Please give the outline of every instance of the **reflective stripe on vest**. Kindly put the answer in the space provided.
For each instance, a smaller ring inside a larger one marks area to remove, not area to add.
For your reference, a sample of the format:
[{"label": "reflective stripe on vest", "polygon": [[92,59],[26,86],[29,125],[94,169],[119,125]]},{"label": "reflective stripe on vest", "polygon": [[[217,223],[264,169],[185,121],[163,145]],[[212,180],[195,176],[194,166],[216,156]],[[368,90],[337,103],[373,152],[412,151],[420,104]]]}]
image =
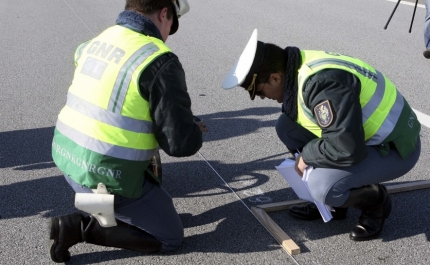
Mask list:
[{"label": "reflective stripe on vest", "polygon": [[95,152],[117,158],[136,161],[145,161],[151,159],[153,154],[156,149],[146,150],[140,150],[131,148],[127,148],[111,144],[98,140],[68,126],[63,123],[58,119],[56,125],[57,130],[70,139],[76,143],[81,146],[85,146],[86,148]]},{"label": "reflective stripe on vest", "polygon": [[149,43],[144,46],[135,52],[127,61],[123,66],[120,71],[115,83],[109,102],[108,109],[115,113],[121,110],[123,105],[125,96],[130,83],[132,79],[132,75],[137,68],[139,66],[151,55],[160,49],[153,43]]},{"label": "reflective stripe on vest", "polygon": [[75,66],[76,66],[78,61],[82,54],[83,49],[88,45],[89,41],[88,41],[84,43],[83,43],[79,46],[75,52],[74,58]]},{"label": "reflective stripe on vest", "polygon": [[129,131],[147,133],[152,133],[152,122],[143,120],[140,120],[114,113],[110,111],[101,108],[89,102],[79,98],[72,94],[68,92],[66,105],[72,109],[84,115],[104,123],[117,127],[122,128]]},{"label": "reflective stripe on vest", "polygon": [[[321,135],[321,129],[316,125],[316,121],[310,109],[304,104],[302,94],[303,85],[308,77],[323,69],[332,68],[338,68],[346,70],[356,75],[362,82],[364,77],[368,83],[370,80],[376,84],[375,89],[371,95],[372,91],[368,91],[367,83],[361,86],[360,101],[362,108],[363,122],[363,126],[365,130],[365,139],[367,145],[377,145],[383,142],[386,137],[392,132],[399,118],[404,105],[404,101],[403,97],[389,80],[385,78],[383,74],[376,70],[374,72],[370,69],[347,60],[348,57],[343,56],[344,59],[332,58],[334,56],[323,54],[328,58],[321,58],[325,56],[319,56],[321,59],[312,60],[302,63],[311,69],[303,77],[303,72],[299,72],[299,94],[298,101],[303,111],[304,116],[310,121],[315,124],[312,131],[315,134],[320,137]],[[314,71],[317,67],[318,70]],[[303,51],[306,55],[306,51]]]},{"label": "reflective stripe on vest", "polygon": [[[77,97],[70,93],[68,93],[66,106],[62,113],[69,112],[68,108],[84,116],[112,126],[121,128],[125,130],[137,133],[144,133],[151,134],[152,130],[152,122],[139,120],[113,113],[110,111],[103,109]],[[108,143],[89,136],[73,128],[74,126],[65,125],[59,118],[57,121],[57,129],[63,134],[78,144],[98,153],[111,156],[117,158],[139,161],[149,160],[157,148],[153,148],[146,150],[141,150],[130,147],[123,147]],[[74,116],[77,123],[82,124],[83,120],[81,119],[77,119],[76,115],[70,114]]]}]

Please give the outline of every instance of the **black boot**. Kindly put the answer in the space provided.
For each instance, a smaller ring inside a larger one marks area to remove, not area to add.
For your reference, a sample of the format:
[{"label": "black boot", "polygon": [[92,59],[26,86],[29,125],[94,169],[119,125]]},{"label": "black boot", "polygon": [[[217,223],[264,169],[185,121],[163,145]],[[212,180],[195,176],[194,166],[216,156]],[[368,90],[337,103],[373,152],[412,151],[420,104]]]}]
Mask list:
[{"label": "black boot", "polygon": [[72,246],[78,243],[83,242],[91,243],[97,245],[127,249],[146,252],[155,252],[161,250],[161,243],[151,235],[144,231],[121,221],[117,220],[117,226],[111,227],[101,227],[98,222],[94,217],[86,217],[78,212],[74,214],[56,217],[51,218],[49,226],[50,232],[50,238],[53,242],[50,249],[51,260],[60,263],[70,260],[70,252],[67,250]]},{"label": "black boot", "polygon": [[374,184],[360,188],[351,190],[350,196],[343,206],[356,208],[362,211],[359,220],[350,233],[350,239],[356,241],[362,241],[374,239],[379,235],[382,230],[385,219],[388,218],[391,211],[391,199],[385,187],[379,184]]},{"label": "black boot", "polygon": [[[293,206],[289,208],[289,214],[294,217],[305,220],[311,220],[322,219],[322,216],[321,216],[317,207],[314,203],[308,203],[306,204],[297,206]],[[341,220],[346,218],[348,208],[333,207],[335,210],[335,212],[332,212],[333,219],[337,220]]]},{"label": "black boot", "polygon": [[68,249],[79,242],[83,242],[82,235],[82,229],[83,223],[88,223],[90,217],[85,217],[79,213],[74,214],[56,217],[51,218],[49,223],[50,237],[52,244],[50,248],[50,253],[51,259],[55,262],[60,263],[68,261],[70,258],[70,253]]},{"label": "black boot", "polygon": [[160,250],[162,245],[161,242],[156,239],[151,235],[143,230],[118,220],[117,220],[117,226],[111,227],[101,227],[97,220],[91,216],[91,219],[88,225],[83,232],[83,238],[85,242],[104,246],[120,248],[145,252],[156,252]]}]

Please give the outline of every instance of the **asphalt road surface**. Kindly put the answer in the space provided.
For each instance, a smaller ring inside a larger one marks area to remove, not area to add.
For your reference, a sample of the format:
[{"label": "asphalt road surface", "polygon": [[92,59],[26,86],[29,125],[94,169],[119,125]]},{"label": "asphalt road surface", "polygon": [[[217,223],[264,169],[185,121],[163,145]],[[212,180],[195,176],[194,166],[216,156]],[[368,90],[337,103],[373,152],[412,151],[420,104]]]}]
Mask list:
[{"label": "asphalt road surface", "polygon": [[[409,30],[414,5],[400,4],[387,29],[383,29],[396,3],[384,0],[274,0],[268,1],[246,0],[189,0],[192,10],[180,19],[180,30],[166,42],[179,57],[185,70],[194,114],[203,119],[211,131],[204,136],[204,144],[198,155],[179,159],[162,154],[164,187],[171,195],[185,227],[185,241],[176,253],[144,255],[135,252],[80,243],[71,249],[72,259],[68,264],[333,264],[430,264],[430,189],[392,194],[393,209],[380,238],[366,242],[354,242],[347,238],[360,213],[351,209],[346,220],[325,223],[321,221],[303,222],[293,219],[284,211],[270,212],[270,217],[300,246],[302,253],[291,258],[250,212],[248,208],[263,203],[287,201],[298,197],[274,168],[290,155],[277,137],[274,126],[280,111],[279,103],[258,99],[251,101],[243,89],[222,90],[221,84],[225,75],[237,59],[254,29],[258,27],[260,40],[286,46],[337,52],[363,59],[382,72],[395,83],[414,109],[420,112],[422,124],[422,156],[414,170],[392,183],[399,183],[428,179],[430,159],[429,122],[430,60],[424,59],[423,23],[425,11],[420,0],[411,34]],[[66,99],[67,90],[72,80],[74,50],[80,43],[90,39],[114,23],[124,4],[124,0],[38,0],[1,0],[0,5],[0,213],[0,264],[52,264],[47,249],[47,221],[49,217],[74,212],[73,193],[52,161],[50,150],[56,118]],[[231,191],[224,181],[235,191],[239,198]]]}]

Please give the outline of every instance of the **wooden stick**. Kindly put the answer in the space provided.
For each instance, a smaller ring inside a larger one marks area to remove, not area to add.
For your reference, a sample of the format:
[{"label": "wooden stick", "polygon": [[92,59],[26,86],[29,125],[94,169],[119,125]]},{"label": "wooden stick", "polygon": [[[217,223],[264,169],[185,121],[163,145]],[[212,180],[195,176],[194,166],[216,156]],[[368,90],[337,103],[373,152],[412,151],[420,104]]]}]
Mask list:
[{"label": "wooden stick", "polygon": [[[252,211],[256,217],[263,225],[282,246],[286,251],[292,255],[298,254],[300,253],[300,249],[296,243],[280,228],[266,212],[269,212],[283,210],[290,208],[291,206],[303,204],[309,202],[304,200],[299,199],[297,200],[293,200],[259,205],[251,208]],[[430,180],[426,180],[422,181],[417,181],[406,183],[397,184],[389,185],[385,185],[389,193],[396,193],[415,190],[421,189],[430,188]]]},{"label": "wooden stick", "polygon": [[300,253],[300,249],[298,245],[282,230],[264,210],[256,207],[251,207],[251,209],[254,214],[257,218],[265,227],[275,238],[282,246],[286,251],[292,255],[298,254]]}]

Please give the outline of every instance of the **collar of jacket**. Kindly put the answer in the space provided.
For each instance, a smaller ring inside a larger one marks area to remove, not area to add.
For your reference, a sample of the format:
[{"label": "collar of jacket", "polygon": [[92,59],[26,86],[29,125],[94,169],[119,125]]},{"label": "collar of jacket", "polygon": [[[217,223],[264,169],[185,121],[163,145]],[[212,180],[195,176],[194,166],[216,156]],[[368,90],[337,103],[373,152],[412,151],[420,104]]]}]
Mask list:
[{"label": "collar of jacket", "polygon": [[155,37],[162,40],[162,37],[160,32],[153,22],[145,16],[133,11],[128,10],[124,10],[126,11],[121,12],[118,17],[115,24],[129,28],[133,30],[152,37]]},{"label": "collar of jacket", "polygon": [[282,112],[285,112],[287,116],[291,118],[295,122],[297,119],[297,115],[298,111],[297,106],[298,79],[298,71],[301,66],[302,62],[301,54],[300,53],[300,49],[296,47],[291,46],[285,48],[286,72],[284,88],[284,95],[282,108]]}]

